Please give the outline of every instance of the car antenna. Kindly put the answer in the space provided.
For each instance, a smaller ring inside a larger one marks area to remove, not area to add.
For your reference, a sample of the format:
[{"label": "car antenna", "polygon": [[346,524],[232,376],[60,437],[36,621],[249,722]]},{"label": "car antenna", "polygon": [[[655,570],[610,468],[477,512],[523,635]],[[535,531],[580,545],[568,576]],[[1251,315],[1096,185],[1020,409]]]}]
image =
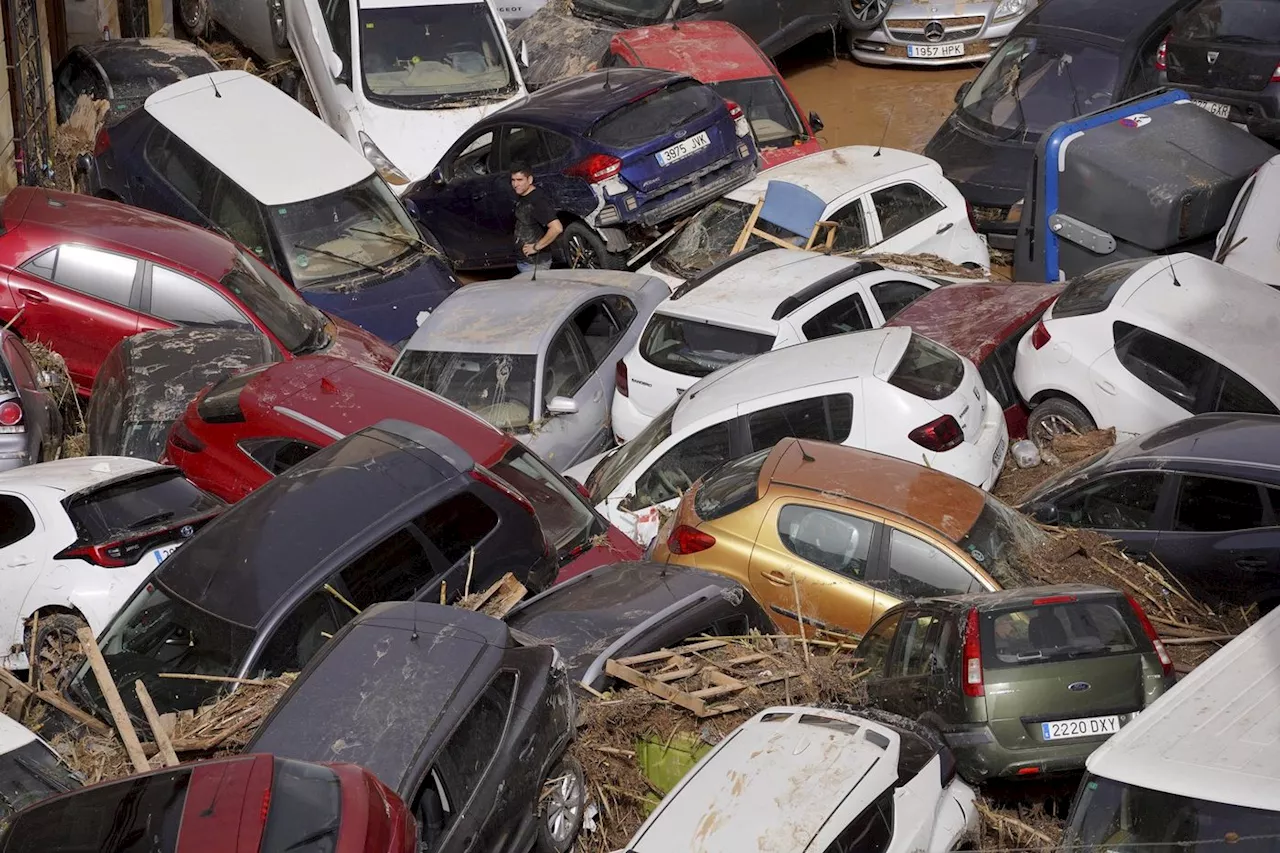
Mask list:
[{"label": "car antenna", "polygon": [[216,84],[216,80],[214,78],[214,74],[210,74],[210,82],[216,98],[221,98],[221,95]]},{"label": "car antenna", "polygon": [[1169,258],[1168,262],[1169,264],[1169,270],[1173,279],[1173,285],[1176,287],[1181,287],[1181,283],[1178,279],[1173,261]]},{"label": "car antenna", "polygon": [[611,69],[608,67],[606,67],[606,74],[603,87],[603,92],[611,92],[610,79],[610,73]]},{"label": "car antenna", "polygon": [[801,442],[797,437],[796,444],[800,450],[802,457],[802,461],[807,462],[812,462],[817,461],[805,449]]},{"label": "car antenna", "polygon": [[876,150],[872,156],[877,157],[881,156],[881,152],[891,124],[894,113],[895,104],[891,103],[890,108],[890,112],[884,128],[882,132],[882,137]]},{"label": "car antenna", "polygon": [[417,612],[416,605],[411,605],[413,612],[412,622],[413,622],[411,635],[408,639],[412,642],[416,642],[419,638],[419,633],[417,623]]}]

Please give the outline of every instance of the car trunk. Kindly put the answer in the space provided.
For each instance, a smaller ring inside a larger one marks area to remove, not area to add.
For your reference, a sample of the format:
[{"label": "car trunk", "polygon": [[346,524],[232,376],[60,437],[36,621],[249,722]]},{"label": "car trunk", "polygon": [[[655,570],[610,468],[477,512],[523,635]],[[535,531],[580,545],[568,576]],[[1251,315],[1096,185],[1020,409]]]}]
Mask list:
[{"label": "car trunk", "polygon": [[965,363],[963,377],[953,393],[938,400],[930,401],[930,406],[941,415],[952,415],[960,425],[966,442],[975,444],[981,432],[988,403],[988,397],[978,371],[971,364]]},{"label": "car trunk", "polygon": [[1242,91],[1261,91],[1270,84],[1280,62],[1280,44],[1227,41],[1175,41],[1171,39],[1168,43],[1167,76],[1171,84]]},{"label": "car trunk", "polygon": [[[924,400],[939,417],[951,416],[960,427],[965,442],[976,443],[980,436],[988,402],[988,397],[978,371],[970,362],[949,349],[917,334],[911,334],[887,381],[894,386]],[[882,350],[877,362],[877,372],[890,353]]]}]

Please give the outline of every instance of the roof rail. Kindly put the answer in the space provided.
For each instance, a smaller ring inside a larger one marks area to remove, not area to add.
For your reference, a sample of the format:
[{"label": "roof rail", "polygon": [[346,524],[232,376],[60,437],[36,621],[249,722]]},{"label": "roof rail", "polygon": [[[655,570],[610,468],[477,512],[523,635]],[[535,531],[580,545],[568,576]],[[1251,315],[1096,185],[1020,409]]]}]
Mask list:
[{"label": "roof rail", "polygon": [[847,281],[865,274],[882,270],[881,264],[869,261],[857,261],[845,268],[831,273],[781,301],[771,316],[771,320],[779,320],[799,309],[808,302]]},{"label": "roof rail", "polygon": [[673,291],[670,299],[677,300],[681,298],[697,287],[743,260],[769,250],[782,248],[768,243],[758,243],[739,252],[728,256],[687,280]]}]

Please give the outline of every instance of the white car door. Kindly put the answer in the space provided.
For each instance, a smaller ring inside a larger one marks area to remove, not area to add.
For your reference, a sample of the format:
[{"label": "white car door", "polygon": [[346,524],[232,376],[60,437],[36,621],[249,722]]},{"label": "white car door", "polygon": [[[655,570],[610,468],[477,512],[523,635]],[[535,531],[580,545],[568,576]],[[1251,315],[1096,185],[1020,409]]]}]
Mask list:
[{"label": "white car door", "polygon": [[964,211],[952,211],[921,185],[912,181],[900,181],[870,192],[870,215],[874,222],[874,252],[909,254],[932,253],[944,258],[949,258],[953,234],[949,233],[957,226],[957,218],[965,215]]},{"label": "white car door", "polygon": [[1261,166],[1240,190],[1224,228],[1218,233],[1214,260],[1228,268],[1243,273],[1273,286],[1280,286],[1280,231],[1275,214],[1280,196],[1280,155]]},{"label": "white car door", "polygon": [[29,500],[16,494],[0,493],[0,641],[3,651],[0,655],[0,665],[9,666],[12,659],[7,653],[12,646],[23,642],[23,618],[27,615],[21,612],[30,590],[43,573],[49,550],[46,538],[46,531],[39,514]]},{"label": "white car door", "polygon": [[352,61],[352,39],[354,12],[351,0],[285,0],[287,7],[286,17],[289,43],[298,59],[322,120],[351,141],[354,134],[349,113],[355,108],[350,86],[355,72]]},{"label": "white car door", "polygon": [[1192,416],[1203,384],[1212,373],[1214,364],[1211,359],[1179,343],[1136,326],[1116,322],[1116,346],[1096,360],[1089,369],[1099,407],[1096,416],[1100,427],[1115,426],[1118,439],[1132,437]]}]

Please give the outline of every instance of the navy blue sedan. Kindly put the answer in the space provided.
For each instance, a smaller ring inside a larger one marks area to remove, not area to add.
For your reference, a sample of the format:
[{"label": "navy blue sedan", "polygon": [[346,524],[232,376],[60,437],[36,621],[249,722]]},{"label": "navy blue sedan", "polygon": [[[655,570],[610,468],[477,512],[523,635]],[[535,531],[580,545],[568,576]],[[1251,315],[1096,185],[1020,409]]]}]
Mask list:
[{"label": "navy blue sedan", "polygon": [[739,105],[723,100],[712,89],[683,74],[640,68],[620,68],[599,71],[557,82],[486,116],[459,139],[432,173],[405,193],[410,209],[442,243],[449,258],[459,269],[510,266],[518,260],[514,231],[514,193],[510,185],[510,169],[521,165],[532,169],[536,186],[548,193],[566,232],[556,253],[573,267],[620,267],[625,252],[643,245],[657,233],[656,228],[751,180],[758,168],[758,156],[750,128]]}]

